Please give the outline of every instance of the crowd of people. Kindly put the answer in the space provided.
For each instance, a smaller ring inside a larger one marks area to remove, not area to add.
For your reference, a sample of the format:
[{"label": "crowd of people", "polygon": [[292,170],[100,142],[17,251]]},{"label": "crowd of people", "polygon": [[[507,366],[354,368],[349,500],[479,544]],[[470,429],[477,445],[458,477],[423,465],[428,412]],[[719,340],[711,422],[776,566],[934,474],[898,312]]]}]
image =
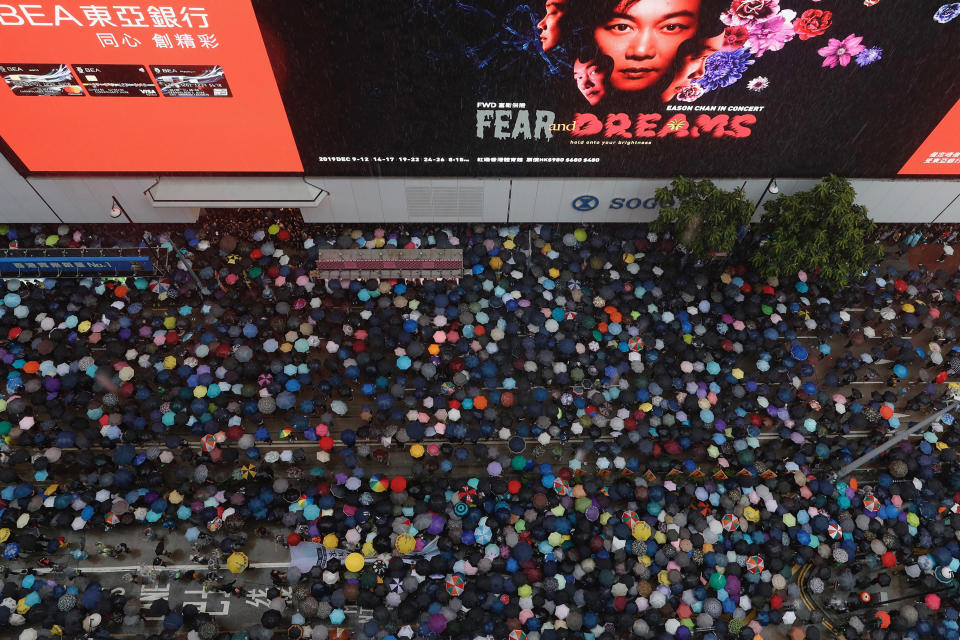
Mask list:
[{"label": "crowd of people", "polygon": [[[763,280],[737,259],[698,262],[643,226],[495,225],[363,227],[308,226],[288,215],[229,213],[176,227],[2,225],[0,236],[10,247],[165,247],[175,255],[170,273],[114,278],[4,280],[0,316],[5,383],[0,405],[0,543],[6,572],[0,603],[0,634],[23,638],[111,637],[151,616],[163,621],[145,637],[231,637],[195,606],[156,601],[149,605],[105,589],[95,576],[58,566],[85,555],[78,542],[115,530],[194,543],[197,557],[230,570],[189,576],[236,593],[252,539],[276,536],[290,549],[291,568],[274,573],[270,607],[246,638],[593,640],[621,638],[821,638],[842,627],[846,639],[959,638],[955,572],[960,568],[960,440],[949,412],[860,471],[838,478],[837,471],[905,427],[947,407],[960,367],[960,272],[904,262],[914,234],[882,229],[877,240],[890,243],[890,258],[841,291],[821,287],[811,272]],[[462,249],[463,275],[458,279],[340,280],[314,272],[322,250]],[[907,597],[892,608],[875,606],[891,582]],[[353,603],[374,611],[362,625],[343,613]],[[828,604],[845,592],[857,601]]]}]

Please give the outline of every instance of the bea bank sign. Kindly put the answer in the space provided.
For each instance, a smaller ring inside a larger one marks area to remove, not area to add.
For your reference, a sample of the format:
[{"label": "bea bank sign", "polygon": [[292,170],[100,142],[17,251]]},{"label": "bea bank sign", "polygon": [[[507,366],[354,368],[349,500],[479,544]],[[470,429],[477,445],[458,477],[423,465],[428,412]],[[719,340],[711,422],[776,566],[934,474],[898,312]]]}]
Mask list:
[{"label": "bea bank sign", "polygon": [[653,197],[644,198],[640,197],[612,197],[607,201],[602,201],[597,197],[589,194],[578,196],[572,200],[571,205],[574,210],[581,213],[587,213],[592,212],[598,209],[605,210],[632,210],[643,209],[652,210],[660,208]]}]

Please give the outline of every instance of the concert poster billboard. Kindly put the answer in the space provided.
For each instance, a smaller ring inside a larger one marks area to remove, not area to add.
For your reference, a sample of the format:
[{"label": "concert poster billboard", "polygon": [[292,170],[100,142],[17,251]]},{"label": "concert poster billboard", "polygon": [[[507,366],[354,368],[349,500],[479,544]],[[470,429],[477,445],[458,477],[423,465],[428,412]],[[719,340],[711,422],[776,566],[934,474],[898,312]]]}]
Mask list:
[{"label": "concert poster billboard", "polygon": [[955,175],[960,173],[960,107],[947,115],[959,100],[960,5],[928,0],[442,0],[323,2],[255,0],[254,4],[306,170],[314,175],[667,177],[677,175],[736,177],[819,177],[829,172],[855,177],[889,178],[901,175]]}]

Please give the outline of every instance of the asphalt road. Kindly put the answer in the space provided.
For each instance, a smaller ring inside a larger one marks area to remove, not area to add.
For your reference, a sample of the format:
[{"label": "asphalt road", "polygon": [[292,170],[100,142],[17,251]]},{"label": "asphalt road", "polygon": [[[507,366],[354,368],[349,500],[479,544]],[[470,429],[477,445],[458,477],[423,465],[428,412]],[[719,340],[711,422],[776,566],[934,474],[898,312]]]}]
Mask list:
[{"label": "asphalt road", "polygon": [[[270,570],[285,569],[289,562],[289,550],[274,541],[275,534],[286,535],[287,529],[274,529],[264,540],[251,535],[246,551],[252,563],[249,569],[237,577],[222,569],[227,583],[236,578],[247,592],[241,597],[203,590],[201,583],[157,575],[153,567],[155,541],[148,541],[137,528],[104,532],[66,533],[72,548],[83,548],[91,557],[78,562],[63,553],[53,559],[66,566],[67,574],[78,571],[88,578],[101,581],[104,587],[138,597],[146,608],[157,599],[166,599],[172,607],[189,603],[210,614],[222,629],[233,631],[243,630],[257,623],[268,607],[267,590],[271,587]],[[192,550],[180,531],[166,538],[168,574],[206,570],[206,566],[191,561]],[[366,470],[391,475],[408,473],[414,462],[404,446],[395,445],[388,449],[386,462],[381,465],[372,460],[363,463]],[[280,430],[285,426],[281,416],[272,416],[266,425],[272,433],[273,443],[257,445],[264,451],[301,447],[311,455],[319,451],[316,442],[287,440],[280,437]],[[539,460],[566,463],[575,452],[578,440],[574,439],[559,448],[555,442],[545,447]],[[367,401],[359,393],[348,404],[348,415],[336,421],[335,435],[348,426],[354,428]],[[157,620],[148,617],[113,633],[117,637],[141,637],[157,627]],[[96,540],[111,546],[123,541],[132,548],[129,553],[115,559],[96,555]],[[859,380],[853,384],[867,397],[875,390],[886,391],[889,387],[885,376],[870,380]],[[75,471],[67,465],[55,464],[50,467],[51,477],[45,484],[73,479]],[[920,386],[914,366],[908,378],[896,388],[906,390],[900,397],[910,397]],[[466,477],[484,472],[485,462],[458,465],[457,473]],[[905,411],[900,404],[897,411],[904,425],[925,415]],[[370,612],[348,610],[348,625],[364,621]],[[10,562],[7,567],[13,571],[32,569],[34,560]],[[828,356],[815,363],[818,378],[832,364],[833,356]],[[846,337],[836,336],[831,342],[834,354],[843,353]],[[764,638],[783,638],[783,630],[768,628],[764,633]],[[913,337],[915,345],[924,345],[932,337],[921,332]],[[330,461],[322,464],[330,472],[338,471],[336,451]],[[761,434],[761,439],[776,439],[780,437],[774,429]],[[866,430],[842,437],[854,439],[864,437],[874,432]],[[593,471],[595,458],[584,455],[585,468]],[[506,453],[506,443],[497,441],[489,444]],[[194,449],[200,446],[198,439],[184,434]],[[314,457],[308,457],[305,468],[319,464]],[[527,453],[531,453],[537,444],[530,438]],[[853,348],[855,352],[870,347],[870,340],[865,347]],[[895,584],[890,591],[893,598],[898,590]],[[805,336],[805,340],[815,341],[817,336]],[[283,596],[292,599],[288,588]],[[374,447],[381,443],[369,442]]]}]

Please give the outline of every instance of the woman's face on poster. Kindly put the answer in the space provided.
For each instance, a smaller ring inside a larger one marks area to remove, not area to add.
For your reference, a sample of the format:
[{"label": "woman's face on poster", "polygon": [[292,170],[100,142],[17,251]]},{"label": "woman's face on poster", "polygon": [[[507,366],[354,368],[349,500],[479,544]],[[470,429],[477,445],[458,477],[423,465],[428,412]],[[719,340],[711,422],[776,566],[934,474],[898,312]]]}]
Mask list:
[{"label": "woman's face on poster", "polygon": [[678,49],[682,43],[691,38],[696,31],[701,0],[625,0],[615,7],[608,21],[594,30],[594,38],[600,51],[613,59],[614,64],[610,79],[611,86],[618,91],[629,92],[643,91],[657,84],[672,68]]}]

